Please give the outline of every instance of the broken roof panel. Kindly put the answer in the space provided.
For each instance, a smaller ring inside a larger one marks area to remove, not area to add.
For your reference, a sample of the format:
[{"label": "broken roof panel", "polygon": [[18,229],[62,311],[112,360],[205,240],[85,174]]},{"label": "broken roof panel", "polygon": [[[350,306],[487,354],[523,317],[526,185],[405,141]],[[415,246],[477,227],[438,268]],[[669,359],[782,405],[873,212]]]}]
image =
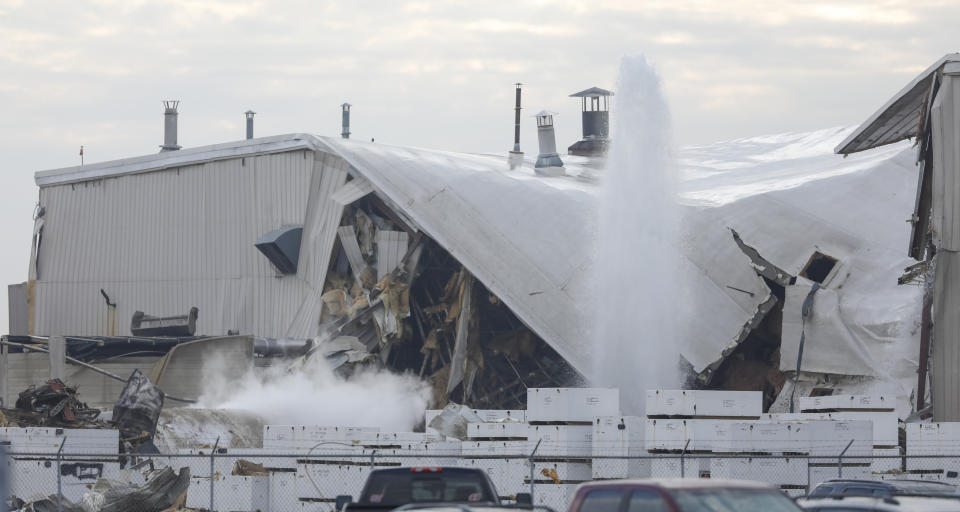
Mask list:
[{"label": "broken roof panel", "polygon": [[900,141],[917,135],[922,110],[935,76],[946,63],[960,62],[960,53],[952,53],[944,56],[917,76],[859,127],[851,133],[835,148],[835,152],[844,155],[866,150]]}]

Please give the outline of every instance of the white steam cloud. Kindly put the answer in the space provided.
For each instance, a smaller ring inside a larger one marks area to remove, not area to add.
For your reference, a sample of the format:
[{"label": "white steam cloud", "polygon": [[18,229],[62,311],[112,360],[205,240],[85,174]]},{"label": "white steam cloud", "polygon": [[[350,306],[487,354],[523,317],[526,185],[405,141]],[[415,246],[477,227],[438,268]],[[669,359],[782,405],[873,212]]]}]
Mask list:
[{"label": "white steam cloud", "polygon": [[227,369],[222,359],[212,358],[204,364],[205,374],[214,376],[197,406],[214,409],[240,409],[255,413],[271,424],[363,426],[379,427],[385,431],[411,431],[422,419],[430,398],[430,389],[426,383],[412,375],[401,375],[382,370],[364,370],[355,374],[348,380],[336,375],[321,357],[314,357],[298,371],[287,374],[285,365],[267,369],[252,369],[238,378],[223,377],[235,372]]}]

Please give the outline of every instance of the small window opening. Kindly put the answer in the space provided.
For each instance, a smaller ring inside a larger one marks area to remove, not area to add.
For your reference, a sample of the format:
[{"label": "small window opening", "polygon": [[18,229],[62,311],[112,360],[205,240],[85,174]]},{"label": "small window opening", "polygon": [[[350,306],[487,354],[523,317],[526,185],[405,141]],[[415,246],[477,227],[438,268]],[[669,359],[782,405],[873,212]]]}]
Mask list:
[{"label": "small window opening", "polygon": [[837,259],[817,251],[815,251],[806,264],[800,274],[803,277],[822,284],[826,278],[830,273],[837,263]]},{"label": "small window opening", "polygon": [[832,396],[835,390],[831,388],[813,388],[808,396],[813,397]]}]

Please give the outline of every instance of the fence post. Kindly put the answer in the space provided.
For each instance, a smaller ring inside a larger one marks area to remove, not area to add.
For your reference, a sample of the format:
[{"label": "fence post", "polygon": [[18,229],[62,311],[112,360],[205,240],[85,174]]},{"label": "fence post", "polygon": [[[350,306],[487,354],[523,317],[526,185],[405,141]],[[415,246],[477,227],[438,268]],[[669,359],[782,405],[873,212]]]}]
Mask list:
[{"label": "fence post", "polygon": [[680,455],[680,468],[681,478],[685,478],[685,454],[689,445],[690,440],[688,438]]},{"label": "fence post", "polygon": [[375,468],[375,458],[376,450],[372,450],[370,456],[370,467],[371,471],[376,469]]},{"label": "fence post", "polygon": [[811,476],[810,461],[810,456],[808,452],[807,457],[807,475],[806,494],[809,495],[810,493]]},{"label": "fence post", "polygon": [[853,443],[855,440],[851,439],[844,449],[841,452],[838,457],[838,478],[842,479],[843,477],[842,473],[843,469],[843,465],[842,460],[844,455]]},{"label": "fence post", "polygon": [[535,455],[542,441],[542,438],[537,441],[537,442],[533,450],[530,454],[529,458],[530,472],[530,492],[531,504],[535,503],[534,500],[535,473]]},{"label": "fence post", "polygon": [[[58,450],[56,458],[57,484],[57,508],[58,512],[62,512],[62,480],[61,465],[62,451],[64,447],[66,439],[65,435]],[[5,495],[2,499],[6,499]]]},{"label": "fence post", "polygon": [[214,504],[214,495],[215,473],[215,458],[219,443],[220,437],[218,436],[215,442],[213,449],[211,450],[210,463],[210,511],[213,512],[215,511]]},{"label": "fence post", "polygon": [[0,512],[7,512],[7,500],[10,495],[8,491],[8,479],[10,476],[10,471],[7,462],[7,449],[6,445],[0,444]]}]

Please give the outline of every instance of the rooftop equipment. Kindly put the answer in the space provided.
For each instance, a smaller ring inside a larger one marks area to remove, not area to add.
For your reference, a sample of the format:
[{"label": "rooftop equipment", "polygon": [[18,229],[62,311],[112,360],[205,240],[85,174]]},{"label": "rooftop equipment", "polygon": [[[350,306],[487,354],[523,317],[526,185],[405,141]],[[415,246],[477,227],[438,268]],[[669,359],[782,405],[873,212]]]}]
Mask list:
[{"label": "rooftop equipment", "polygon": [[523,158],[523,153],[520,149],[519,140],[520,142],[520,123],[521,101],[521,83],[515,83],[516,88],[515,117],[514,143],[513,150],[508,153],[508,163],[511,169],[517,168],[522,164]]},{"label": "rooftop equipment", "polygon": [[349,139],[350,133],[350,109],[352,105],[348,103],[344,103],[341,105],[342,111],[342,129],[341,136],[345,139]]},{"label": "rooftop equipment", "polygon": [[196,331],[196,323],[198,315],[198,308],[193,306],[187,314],[163,317],[149,315],[141,311],[136,311],[131,320],[131,333],[135,336],[193,336]]},{"label": "rooftop equipment", "polygon": [[255,112],[251,110],[245,111],[246,123],[246,139],[250,139],[254,138],[254,118]]},{"label": "rooftop equipment", "polygon": [[538,130],[539,148],[540,152],[535,165],[535,171],[539,174],[549,176],[558,176],[566,174],[563,163],[556,151],[555,133],[552,113],[547,111],[541,111],[536,116]]},{"label": "rooftop equipment", "polygon": [[282,274],[295,274],[297,271],[302,233],[302,226],[294,226],[286,227],[271,231],[261,236],[255,243],[256,248],[262,252]]},{"label": "rooftop equipment", "polygon": [[575,143],[568,148],[568,153],[572,155],[587,156],[600,156],[605,154],[609,140],[609,97],[613,95],[613,92],[596,87],[591,88],[569,95],[582,99],[582,140]]},{"label": "rooftop equipment", "polygon": [[165,100],[163,103],[165,108],[164,113],[164,143],[160,147],[162,152],[180,150],[181,146],[177,144],[177,125],[179,100]]}]

